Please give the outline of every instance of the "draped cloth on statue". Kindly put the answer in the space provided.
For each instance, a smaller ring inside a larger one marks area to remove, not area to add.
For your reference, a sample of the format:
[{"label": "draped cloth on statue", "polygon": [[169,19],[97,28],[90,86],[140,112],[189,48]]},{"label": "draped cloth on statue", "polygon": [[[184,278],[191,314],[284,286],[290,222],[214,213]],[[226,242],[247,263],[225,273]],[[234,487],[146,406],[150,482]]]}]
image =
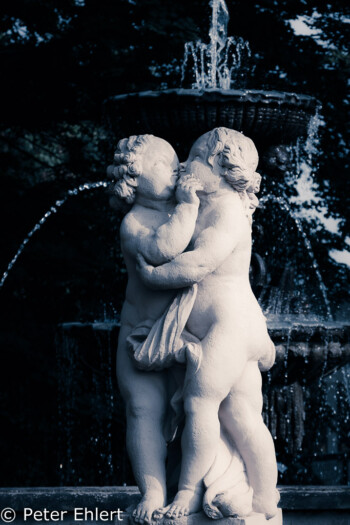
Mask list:
[{"label": "draped cloth on statue", "polygon": [[185,327],[193,307],[197,294],[198,284],[180,290],[162,315],[152,326],[142,323],[135,327],[127,339],[128,350],[131,355],[136,367],[145,371],[159,371],[169,368],[168,384],[169,408],[164,427],[165,438],[169,442],[175,438],[179,424],[183,417],[183,393],[185,373],[185,365],[191,363],[195,370],[199,370],[201,359],[201,347],[199,339],[186,330]]},{"label": "draped cloth on statue", "polygon": [[128,337],[127,340],[128,349],[131,354],[137,368],[144,370],[152,370],[157,371],[172,366],[175,362],[185,364],[188,360],[195,364],[197,369],[199,368],[201,359],[201,349],[197,338],[185,330],[186,324],[191,312],[196,298],[198,286],[195,283],[193,286],[180,290],[162,316],[156,321],[152,327],[141,324],[136,326]]}]

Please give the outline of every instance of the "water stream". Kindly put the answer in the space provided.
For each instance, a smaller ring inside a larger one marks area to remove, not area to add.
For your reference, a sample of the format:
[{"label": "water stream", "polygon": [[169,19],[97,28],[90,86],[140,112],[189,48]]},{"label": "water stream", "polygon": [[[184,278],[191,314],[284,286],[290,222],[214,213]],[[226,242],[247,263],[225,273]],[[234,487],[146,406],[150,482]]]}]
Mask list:
[{"label": "water stream", "polygon": [[323,280],[318,263],[314,254],[311,243],[303,228],[301,220],[297,217],[286,199],[280,196],[270,194],[260,199],[259,204],[261,206],[268,202],[272,202],[277,203],[281,210],[286,212],[293,220],[298,231],[301,237],[307,253],[310,259],[311,265],[316,275],[326,310],[327,320],[332,322],[333,318],[327,292],[327,288]]},{"label": "water stream", "polygon": [[30,231],[20,245],[17,251],[14,256],[8,264],[6,269],[2,275],[0,282],[0,288],[2,288],[10,272],[16,263],[21,254],[30,240],[37,231],[39,231],[49,218],[51,216],[56,213],[57,213],[58,209],[66,203],[70,197],[75,196],[87,191],[94,190],[100,188],[107,188],[110,183],[103,181],[97,181],[99,182],[86,183],[81,185],[76,188],[69,190],[64,198],[56,201],[54,205],[50,207],[50,208],[35,225]]},{"label": "water stream", "polygon": [[249,43],[240,37],[228,36],[227,31],[229,16],[228,8],[224,0],[212,0],[212,11],[211,24],[209,32],[210,43],[206,44],[199,40],[195,42],[186,42],[185,47],[184,58],[182,68],[182,72],[181,83],[184,83],[188,69],[189,64],[192,60],[192,69],[190,72],[195,80],[191,87],[196,90],[221,88],[226,90],[230,89],[232,84],[234,75],[241,68],[242,64],[251,54]]}]

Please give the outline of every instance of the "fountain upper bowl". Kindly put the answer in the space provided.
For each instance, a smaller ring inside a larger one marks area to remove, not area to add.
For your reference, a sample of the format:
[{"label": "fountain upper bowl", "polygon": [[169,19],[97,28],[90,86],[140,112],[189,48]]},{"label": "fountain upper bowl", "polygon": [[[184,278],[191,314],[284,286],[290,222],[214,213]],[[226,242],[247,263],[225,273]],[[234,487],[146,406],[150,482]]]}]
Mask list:
[{"label": "fountain upper bowl", "polygon": [[220,89],[197,90],[191,89],[169,89],[157,91],[146,91],[119,95],[111,97],[105,101],[106,116],[113,128],[126,134],[151,133],[173,141],[192,141],[202,134],[216,127],[222,126],[241,131],[259,144],[288,144],[307,134],[308,126],[311,118],[320,104],[316,99],[310,96],[279,91]]}]

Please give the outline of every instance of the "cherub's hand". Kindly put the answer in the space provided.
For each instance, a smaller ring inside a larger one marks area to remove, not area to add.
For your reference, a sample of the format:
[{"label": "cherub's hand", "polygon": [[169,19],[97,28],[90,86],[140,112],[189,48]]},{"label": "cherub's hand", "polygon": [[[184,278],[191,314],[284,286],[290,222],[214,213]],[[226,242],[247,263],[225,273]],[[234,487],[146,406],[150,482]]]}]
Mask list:
[{"label": "cherub's hand", "polygon": [[141,277],[142,281],[146,284],[152,285],[152,275],[154,271],[155,267],[149,264],[140,253],[136,256],[136,267],[137,271]]},{"label": "cherub's hand", "polygon": [[202,190],[203,187],[199,180],[194,175],[190,174],[189,175],[185,175],[180,178],[177,185],[176,192],[176,198],[179,203],[186,203],[195,204],[199,207],[199,199],[196,192]]}]

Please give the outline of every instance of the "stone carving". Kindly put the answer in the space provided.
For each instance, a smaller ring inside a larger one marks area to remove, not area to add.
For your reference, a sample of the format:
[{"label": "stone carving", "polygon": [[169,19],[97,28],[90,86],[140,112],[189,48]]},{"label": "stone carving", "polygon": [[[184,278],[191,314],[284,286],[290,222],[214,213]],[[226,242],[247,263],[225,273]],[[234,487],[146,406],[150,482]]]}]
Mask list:
[{"label": "stone carving", "polygon": [[[114,205],[124,201],[131,206],[121,225],[121,243],[129,278],[122,314],[117,363],[119,385],[126,403],[127,419],[127,445],[135,476],[143,498],[133,513],[134,522],[141,523],[164,517],[175,519],[203,510],[210,517],[216,519],[226,516],[247,516],[253,511],[270,518],[277,514],[277,471],[273,441],[262,419],[261,371],[270,368],[275,360],[275,348],[267,332],[265,319],[251,289],[248,276],[251,253],[251,223],[261,179],[257,173],[258,155],[253,142],[241,133],[225,128],[218,128],[200,137],[192,147],[187,162],[179,167],[177,156],[168,143],[151,135],[133,136],[119,142],[113,165],[108,168],[109,175],[115,178],[112,189]],[[166,441],[174,435],[182,409],[185,414],[185,425],[182,436],[182,462],[178,492],[172,503],[167,502],[165,473]]]}]

